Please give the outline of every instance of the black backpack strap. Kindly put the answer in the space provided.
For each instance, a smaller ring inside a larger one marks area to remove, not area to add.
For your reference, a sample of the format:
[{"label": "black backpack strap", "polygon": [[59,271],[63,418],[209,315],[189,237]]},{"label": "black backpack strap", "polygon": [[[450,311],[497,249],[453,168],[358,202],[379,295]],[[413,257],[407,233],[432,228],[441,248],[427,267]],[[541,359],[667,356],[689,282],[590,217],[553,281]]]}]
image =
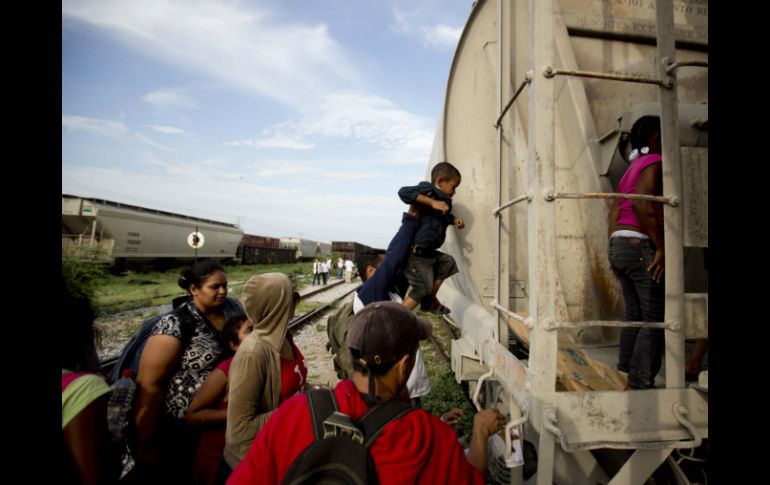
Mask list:
[{"label": "black backpack strap", "polygon": [[403,416],[415,408],[402,401],[390,399],[391,400],[373,407],[358,421],[357,425],[364,433],[364,444],[368,449],[381,433],[384,427],[391,422]]},{"label": "black backpack strap", "polygon": [[323,439],[324,435],[324,429],[323,424],[326,419],[339,409],[336,399],[332,390],[328,389],[312,389],[306,393],[308,404],[315,440]]},{"label": "black backpack strap", "polygon": [[177,317],[180,323],[180,328],[182,347],[182,354],[183,354],[191,342],[197,321],[189,307],[191,303],[187,302],[182,304],[173,310],[173,312]]}]

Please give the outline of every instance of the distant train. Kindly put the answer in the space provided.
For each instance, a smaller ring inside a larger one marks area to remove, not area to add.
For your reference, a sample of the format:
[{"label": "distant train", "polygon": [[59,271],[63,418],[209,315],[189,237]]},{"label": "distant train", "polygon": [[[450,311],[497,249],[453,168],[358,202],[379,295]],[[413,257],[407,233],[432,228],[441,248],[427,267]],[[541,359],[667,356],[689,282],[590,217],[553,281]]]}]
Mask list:
[{"label": "distant train", "polygon": [[238,225],[136,206],[107,200],[62,194],[62,255],[80,259],[113,264],[118,267],[133,264],[153,264],[166,265],[178,262],[188,263],[198,258],[220,260],[225,263],[255,264],[260,263],[292,263],[331,253],[331,244],[297,238],[276,238],[246,234]]},{"label": "distant train", "polygon": [[243,264],[257,264],[262,263],[269,264],[292,263],[296,262],[296,250],[291,248],[284,248],[280,247],[280,239],[276,238],[244,234],[236,253],[236,259]]},{"label": "distant train", "polygon": [[317,257],[328,255],[333,251],[330,243],[326,243],[305,239],[289,237],[280,238],[279,244],[281,248],[292,249],[296,251],[296,261],[310,261]]},{"label": "distant train", "polygon": [[371,247],[357,242],[339,241],[332,241],[331,248],[332,252],[337,253],[341,256],[346,256],[356,261],[359,254],[365,250],[372,249]]}]

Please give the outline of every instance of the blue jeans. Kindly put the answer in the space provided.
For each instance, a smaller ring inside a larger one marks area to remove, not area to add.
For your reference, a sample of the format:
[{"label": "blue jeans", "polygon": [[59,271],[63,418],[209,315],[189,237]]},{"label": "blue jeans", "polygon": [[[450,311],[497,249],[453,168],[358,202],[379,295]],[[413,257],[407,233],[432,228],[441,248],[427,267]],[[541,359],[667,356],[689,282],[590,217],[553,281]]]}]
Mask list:
[{"label": "blue jeans", "polygon": [[[656,283],[646,269],[655,257],[655,245],[648,239],[621,237],[615,237],[610,240],[608,251],[609,260],[613,271],[621,283],[625,304],[625,321],[663,322],[664,319],[665,297],[665,282]],[[654,380],[660,369],[665,342],[663,329],[625,327],[621,330],[618,369],[628,373],[629,387],[633,389],[645,389],[654,387]]]}]

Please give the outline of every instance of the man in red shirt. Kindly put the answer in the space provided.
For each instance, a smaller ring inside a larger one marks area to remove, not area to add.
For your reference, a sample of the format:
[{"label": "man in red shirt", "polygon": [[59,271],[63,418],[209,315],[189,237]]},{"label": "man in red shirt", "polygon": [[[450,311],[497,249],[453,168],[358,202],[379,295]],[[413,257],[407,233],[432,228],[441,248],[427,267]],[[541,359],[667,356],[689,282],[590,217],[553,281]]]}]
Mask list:
[{"label": "man in red shirt", "polygon": [[[504,416],[495,409],[483,410],[475,416],[471,447],[467,459],[453,429],[421,409],[415,409],[386,425],[370,450],[381,484],[432,483],[457,483],[484,484],[483,474],[486,470],[487,438],[504,427]],[[401,304],[394,302],[376,302],[368,305],[351,319],[347,339],[354,367],[353,380],[342,380],[334,390],[340,411],[356,422],[375,404],[391,399],[410,402],[406,383],[414,363],[419,341],[432,335],[432,326],[428,320],[416,316]],[[306,394],[301,394],[286,401],[276,410],[254,440],[247,454],[231,475],[227,484],[280,483],[293,461],[314,439]]]}]

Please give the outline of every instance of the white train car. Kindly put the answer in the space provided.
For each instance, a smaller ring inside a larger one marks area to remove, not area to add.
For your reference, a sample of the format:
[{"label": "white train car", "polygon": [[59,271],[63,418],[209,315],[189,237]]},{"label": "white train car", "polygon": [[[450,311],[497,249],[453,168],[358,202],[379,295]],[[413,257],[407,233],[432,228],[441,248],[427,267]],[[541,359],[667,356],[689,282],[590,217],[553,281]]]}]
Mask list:
[{"label": "white train car", "polygon": [[[428,168],[444,160],[456,165],[463,178],[453,202],[453,213],[465,220],[465,230],[449,229],[442,250],[455,257],[460,273],[446,280],[437,297],[452,310],[451,318],[462,329],[462,337],[452,341],[452,364],[457,380],[467,382],[481,407],[497,407],[509,416],[506,439],[495,448],[496,483],[579,484],[612,483],[644,483],[661,464],[677,469],[676,454],[701,450],[708,437],[708,371],[700,373],[697,383],[685,382],[685,340],[708,337],[708,298],[704,260],[708,242],[708,2],[684,0],[481,0],[474,2],[450,68],[445,100]],[[628,167],[628,135],[633,122],[645,115],[660,115],[662,135],[666,294],[664,322],[624,322],[622,291],[607,260],[607,214],[618,180]],[[626,391],[626,376],[616,369],[619,329],[634,326],[665,328],[665,360],[654,389]],[[525,357],[514,356],[509,346],[509,332],[529,351]],[[523,456],[521,436],[536,447],[538,457]],[[622,454],[616,467],[605,458]]]},{"label": "white train car", "polygon": [[320,256],[330,254],[332,246],[331,243],[325,243],[312,240],[292,237],[285,237],[280,239],[280,248],[291,248],[297,250],[296,257],[296,261],[308,261]]},{"label": "white train car", "polygon": [[198,258],[210,258],[222,260],[231,260],[235,258],[237,248],[243,236],[243,230],[237,225],[173,213],[100,199],[80,197],[62,194],[62,254],[67,256],[119,264],[126,262],[144,263],[159,260],[175,260],[186,261]]}]

